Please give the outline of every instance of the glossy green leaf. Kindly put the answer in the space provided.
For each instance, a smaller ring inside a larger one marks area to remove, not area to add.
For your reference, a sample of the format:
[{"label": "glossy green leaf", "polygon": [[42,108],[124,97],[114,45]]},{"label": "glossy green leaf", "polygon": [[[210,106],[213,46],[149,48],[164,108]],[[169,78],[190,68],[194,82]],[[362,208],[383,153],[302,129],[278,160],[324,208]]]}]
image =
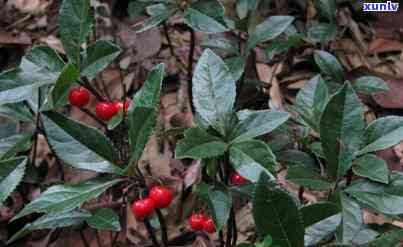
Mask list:
[{"label": "glossy green leaf", "polygon": [[3,104],[13,103],[22,101],[28,98],[40,87],[45,85],[52,84],[56,81],[63,66],[63,61],[54,50],[46,46],[36,46],[26,53],[17,69],[6,71],[0,74],[0,105]]},{"label": "glossy green leaf", "polygon": [[113,118],[108,121],[107,126],[108,130],[112,130],[116,128],[124,119],[124,112],[123,110],[119,110],[119,111]]},{"label": "glossy green leaf", "polygon": [[84,210],[79,209],[77,210],[62,213],[48,214],[41,217],[37,219],[33,222],[26,225],[9,239],[7,243],[8,244],[22,238],[30,233],[34,230],[49,229],[53,229],[76,225],[83,223],[86,218],[92,217],[90,213]]},{"label": "glossy green leaf", "polygon": [[5,160],[0,161],[0,206],[4,201],[17,186],[23,178],[27,161],[27,157],[19,157],[11,159]]},{"label": "glossy green leaf", "polygon": [[248,5],[249,0],[239,0],[237,1],[236,2],[236,12],[240,20],[244,19],[246,17],[247,17],[249,9],[249,3]]},{"label": "glossy green leaf", "polygon": [[147,13],[151,16],[141,25],[143,26],[139,29],[135,31],[139,33],[146,31],[157,26],[166,20],[173,15],[174,15],[178,8],[177,6],[160,3],[159,4],[155,4],[147,7]]},{"label": "glossy green leaf", "polygon": [[288,149],[283,151],[276,153],[276,157],[279,162],[284,164],[288,166],[301,165],[305,166],[306,167],[316,169],[316,162],[314,158],[310,155],[308,153],[293,149]]},{"label": "glossy green leaf", "polygon": [[98,178],[71,185],[66,184],[62,185],[56,185],[51,187],[46,190],[38,197],[25,206],[12,220],[13,221],[20,218],[35,212],[38,213],[43,213],[54,214],[67,212],[81,206],[85,202],[101,195],[106,190],[122,180],[121,179],[101,178]]},{"label": "glossy green leaf", "polygon": [[381,184],[362,179],[355,182],[349,187],[345,191],[367,207],[382,213],[392,215],[396,215],[403,214],[403,209],[401,206],[403,202],[403,173],[397,172],[391,172],[389,183],[388,185]]},{"label": "glossy green leaf", "polygon": [[67,54],[71,62],[80,67],[81,62],[80,51],[81,45],[86,42],[89,35],[92,29],[93,20],[93,16],[92,9],[90,4],[90,0],[64,0],[60,8],[59,21],[59,25],[60,37]]},{"label": "glossy green leaf", "polygon": [[129,166],[124,170],[129,171],[132,166],[137,164],[137,162],[150,138],[153,133],[157,123],[162,83],[165,71],[165,68],[163,64],[159,64],[150,72],[147,79],[141,89],[136,94],[134,97],[128,112],[129,126],[129,139],[131,154]]},{"label": "glossy green leaf", "polygon": [[22,102],[19,102],[15,103],[0,105],[0,116],[7,118],[14,121],[29,122],[34,122],[34,117],[27,106],[27,105]]},{"label": "glossy green leaf", "polygon": [[330,77],[339,83],[343,83],[344,81],[344,71],[341,65],[338,61],[336,57],[335,57],[331,54],[325,51],[317,50],[314,53],[314,59],[316,63],[324,74]]},{"label": "glossy green leaf", "polygon": [[364,135],[365,145],[358,153],[358,155],[385,149],[389,147],[393,146],[399,143],[403,138],[403,117],[391,116],[387,116],[389,117],[380,118],[374,121],[366,127]]},{"label": "glossy green leaf", "polygon": [[327,240],[333,236],[341,222],[341,217],[340,213],[335,215],[331,216],[320,221],[310,226],[305,229],[305,234],[304,238],[305,246],[309,247],[318,246],[318,244]]},{"label": "glossy green leaf", "polygon": [[296,110],[301,116],[304,121],[309,124],[309,126],[315,130],[319,130],[319,124],[322,113],[329,99],[329,91],[327,86],[321,76],[317,75],[310,80],[298,93],[296,99]]},{"label": "glossy green leaf", "polygon": [[265,50],[266,55],[269,59],[273,59],[275,55],[280,54],[286,52],[292,48],[296,46],[302,41],[303,37],[301,34],[294,34],[287,37],[287,40],[276,40],[270,43]]},{"label": "glossy green leaf", "polygon": [[331,176],[338,180],[342,178],[350,167],[351,169],[352,161],[355,157],[355,153],[359,150],[361,143],[361,139],[364,131],[365,123],[363,117],[363,110],[358,97],[349,83],[348,82],[334,95],[333,95],[327,104],[320,121],[320,135],[324,153],[327,159],[328,169]]},{"label": "glossy green leaf", "polygon": [[119,217],[112,209],[108,208],[103,208],[96,210],[92,216],[90,218],[86,219],[87,223],[93,228],[100,230],[104,230],[119,231],[121,230],[120,222],[119,221]]},{"label": "glossy green leaf", "polygon": [[175,152],[175,156],[177,159],[188,158],[198,159],[214,157],[224,154],[226,148],[226,144],[219,138],[211,135],[204,130],[200,128],[190,128],[184,132],[184,138],[177,143]]},{"label": "glossy green leaf", "polygon": [[245,110],[238,113],[238,117],[240,121],[236,126],[231,135],[231,139],[233,143],[241,142],[269,133],[284,123],[289,119],[291,115],[289,113],[285,112],[267,110],[257,111]]},{"label": "glossy green leaf", "polygon": [[251,50],[258,44],[276,38],[288,28],[294,20],[294,17],[290,16],[271,16],[263,22],[256,26],[256,28],[254,32],[250,34],[250,36],[247,42],[247,50]]},{"label": "glossy green leaf", "polygon": [[333,21],[335,18],[337,7],[337,5],[336,0],[315,0],[314,3],[316,8],[321,16],[326,17],[329,21]]},{"label": "glossy green leaf", "polygon": [[118,57],[122,50],[121,51],[120,47],[114,44],[109,41],[103,40],[99,40],[90,45],[83,54],[83,61],[81,69],[81,74],[91,79],[95,78],[98,73],[106,68],[114,59]]},{"label": "glossy green leaf", "polygon": [[330,202],[319,202],[321,203],[316,203],[305,206],[300,209],[301,214],[303,219],[304,227],[307,228],[325,219],[335,215],[339,213],[340,211],[339,207],[335,204]]},{"label": "glossy green leaf", "polygon": [[333,183],[328,180],[320,175],[318,172],[303,165],[296,165],[298,166],[293,166],[289,167],[287,171],[286,180],[290,181],[300,186],[307,187],[313,190],[318,190],[318,191],[331,189],[333,185]]},{"label": "glossy green leaf", "polygon": [[196,66],[193,77],[193,103],[197,112],[205,122],[212,126],[222,134],[225,134],[225,119],[228,114],[232,112],[236,94],[235,81],[230,71],[222,59],[209,49],[205,49]]},{"label": "glossy green leaf", "polygon": [[386,233],[381,236],[375,240],[363,245],[360,245],[360,247],[395,247],[400,243],[402,243],[403,239],[403,230],[401,229],[397,230],[393,230]]},{"label": "glossy green leaf", "polygon": [[31,143],[32,134],[30,133],[27,133],[23,134],[19,134],[4,138],[0,140],[0,160],[3,160],[12,158],[20,152],[28,150],[31,146],[32,142]]},{"label": "glossy green leaf", "polygon": [[261,173],[267,174],[270,178],[274,179],[274,176],[270,173],[274,171],[274,168],[276,164],[275,157],[268,145],[261,141],[255,140],[251,140],[243,142],[232,144],[229,149],[230,155],[230,160],[232,165],[236,171],[244,177],[253,182],[257,182]]},{"label": "glossy green leaf", "polygon": [[314,43],[327,43],[334,40],[337,36],[337,32],[338,32],[336,24],[326,23],[316,23],[311,26],[308,31],[307,35],[309,40],[313,42]]},{"label": "glossy green leaf", "polygon": [[191,4],[186,10],[184,18],[184,22],[196,31],[208,33],[218,33],[227,31],[228,29],[226,26],[224,19],[224,7],[219,0],[204,0],[202,1],[197,1]]},{"label": "glossy green leaf", "polygon": [[368,94],[373,94],[385,92],[389,91],[389,87],[386,83],[385,81],[378,77],[372,76],[365,76],[358,78],[353,85],[356,91],[357,91]]},{"label": "glossy green leaf", "polygon": [[208,36],[201,44],[201,46],[205,48],[208,48],[220,50],[226,52],[230,54],[238,55],[239,53],[239,51],[235,42],[227,38],[223,37],[216,37],[213,39],[209,37]]},{"label": "glossy green leaf", "polygon": [[59,158],[68,164],[76,168],[101,172],[116,173],[120,173],[121,169],[114,165],[118,159],[117,152],[110,141],[105,137],[101,131],[97,129],[67,118],[60,114],[55,112],[45,112],[42,116],[44,128],[50,145],[53,149]]},{"label": "glossy green leaf", "polygon": [[377,182],[385,183],[387,184],[389,180],[389,170],[386,162],[381,158],[375,155],[371,154],[367,154],[357,159],[353,162],[353,167],[352,167],[355,174],[359,176],[364,177]]},{"label": "glossy green leaf", "polygon": [[272,187],[268,187],[268,183],[269,179],[266,175],[262,175],[256,187],[253,199],[253,208],[252,210],[254,221],[260,236],[265,236],[269,234],[272,236],[274,245],[278,245],[284,247],[304,247],[304,229],[302,220],[299,212],[294,200],[290,196],[289,194],[278,188]]},{"label": "glossy green leaf", "polygon": [[79,72],[75,65],[73,64],[67,64],[63,69],[60,74],[57,80],[55,85],[51,91],[49,100],[51,100],[50,104],[52,108],[62,107],[63,106],[67,103],[67,99],[68,91],[71,85],[75,83],[79,77]]},{"label": "glossy green leaf", "polygon": [[224,60],[228,68],[232,75],[234,80],[237,81],[241,78],[244,72],[245,68],[245,64],[246,62],[245,57],[238,56],[230,58]]}]

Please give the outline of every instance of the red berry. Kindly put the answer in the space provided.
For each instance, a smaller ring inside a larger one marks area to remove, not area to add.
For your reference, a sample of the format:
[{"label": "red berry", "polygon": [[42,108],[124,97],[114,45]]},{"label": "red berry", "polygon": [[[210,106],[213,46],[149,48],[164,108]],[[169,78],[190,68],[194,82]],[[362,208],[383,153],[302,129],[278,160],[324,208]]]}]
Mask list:
[{"label": "red berry", "polygon": [[246,179],[237,172],[234,172],[231,177],[231,183],[234,185],[242,185],[248,182],[248,180]]},{"label": "red berry", "polygon": [[115,106],[118,110],[119,111],[124,108],[126,112],[128,110],[130,103],[127,101],[123,102],[125,103],[121,102],[117,102],[116,101]]},{"label": "red berry", "polygon": [[192,214],[189,219],[189,224],[193,230],[198,231],[203,229],[203,224],[205,220],[205,216],[201,213],[192,213]]},{"label": "red berry", "polygon": [[85,106],[89,102],[90,98],[90,94],[88,90],[87,89],[83,87],[78,87],[80,88],[75,88],[71,90],[70,91],[68,96],[70,104],[74,106],[81,107]]},{"label": "red berry", "polygon": [[138,200],[133,203],[131,207],[133,213],[137,219],[143,219],[148,216],[152,214],[154,210],[155,206],[155,204],[153,200],[149,198],[145,198],[147,199]]},{"label": "red berry", "polygon": [[165,208],[169,206],[172,201],[172,194],[170,190],[165,187],[161,186],[154,186],[150,191],[149,196],[155,203],[156,208]]},{"label": "red berry", "polygon": [[213,219],[209,218],[207,219],[203,222],[203,230],[207,232],[208,233],[214,233],[216,230],[215,225]]},{"label": "red berry", "polygon": [[100,119],[108,121],[109,120],[118,112],[117,107],[116,109],[115,104],[111,103],[102,102],[96,104],[96,109],[95,109],[97,117],[101,118]]}]

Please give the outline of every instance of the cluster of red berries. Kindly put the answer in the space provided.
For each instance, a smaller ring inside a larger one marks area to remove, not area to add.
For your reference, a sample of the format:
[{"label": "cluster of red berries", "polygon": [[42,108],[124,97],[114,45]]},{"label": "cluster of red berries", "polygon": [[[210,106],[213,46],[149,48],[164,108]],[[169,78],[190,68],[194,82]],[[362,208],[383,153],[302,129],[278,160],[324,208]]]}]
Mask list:
[{"label": "cluster of red berries", "polygon": [[[125,109],[126,112],[129,107],[129,102],[97,102],[95,110],[96,116],[102,120],[108,121],[116,115],[120,110]],[[70,90],[68,97],[70,104],[77,107],[83,107],[89,103],[90,97],[90,93],[85,87],[74,88],[74,89]]]},{"label": "cluster of red berries", "polygon": [[192,230],[197,231],[203,230],[208,233],[214,233],[216,230],[214,222],[212,218],[208,217],[207,217],[202,213],[192,213],[188,221],[190,226]]},{"label": "cluster of red berries", "polygon": [[137,219],[141,220],[149,216],[153,213],[156,208],[159,209],[165,208],[169,206],[172,201],[172,195],[171,191],[167,188],[162,186],[155,186],[150,190],[148,198],[138,200],[133,202],[131,208],[134,215]]}]

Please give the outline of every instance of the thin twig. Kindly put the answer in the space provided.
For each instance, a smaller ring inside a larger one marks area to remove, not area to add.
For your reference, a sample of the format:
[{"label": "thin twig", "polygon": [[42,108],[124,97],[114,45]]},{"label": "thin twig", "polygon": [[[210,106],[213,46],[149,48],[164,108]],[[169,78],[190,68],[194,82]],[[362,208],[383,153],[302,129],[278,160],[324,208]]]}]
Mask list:
[{"label": "thin twig", "polygon": [[89,90],[97,99],[99,101],[103,101],[105,100],[103,96],[99,94],[97,90],[91,85],[87,78],[83,77],[82,76],[81,80],[76,81],[82,86]]},{"label": "thin twig", "polygon": [[85,108],[80,107],[79,109],[84,113],[90,117],[103,127],[106,128],[107,128],[107,125],[102,121],[94,114],[92,112]]},{"label": "thin twig", "polygon": [[160,246],[157,239],[153,228],[150,223],[147,219],[144,219],[144,224],[151,239],[153,243],[153,245],[154,247],[158,247]]},{"label": "thin twig", "polygon": [[33,163],[35,163],[37,152],[38,141],[39,127],[40,121],[40,117],[41,93],[40,89],[38,89],[38,96],[37,105],[36,120],[36,124],[34,136],[34,147],[32,157],[31,164],[36,165]]},{"label": "thin twig", "polygon": [[158,219],[160,223],[161,231],[161,238],[164,246],[166,246],[168,245],[168,241],[167,226],[163,215],[160,209],[156,209],[156,214],[157,212]]},{"label": "thin twig", "polygon": [[90,247],[89,243],[88,242],[83,233],[83,231],[78,231],[78,232],[85,247]]},{"label": "thin twig", "polygon": [[304,203],[304,196],[303,198],[304,192],[304,187],[302,186],[300,186],[298,192],[298,197],[301,203]]},{"label": "thin twig", "polygon": [[188,68],[187,72],[188,80],[188,95],[191,108],[192,112],[195,113],[195,109],[193,103],[192,81],[193,73],[192,75],[193,67],[193,62],[195,47],[195,33],[193,29],[191,28],[189,28],[190,36],[190,48],[188,60]]}]

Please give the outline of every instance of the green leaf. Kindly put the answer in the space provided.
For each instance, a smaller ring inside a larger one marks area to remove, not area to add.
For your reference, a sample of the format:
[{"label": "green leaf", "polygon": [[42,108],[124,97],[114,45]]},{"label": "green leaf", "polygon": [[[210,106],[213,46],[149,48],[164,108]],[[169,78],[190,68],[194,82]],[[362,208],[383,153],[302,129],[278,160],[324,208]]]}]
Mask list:
[{"label": "green leaf", "polygon": [[311,26],[308,31],[307,35],[309,40],[313,42],[314,43],[327,43],[333,40],[337,37],[337,32],[338,32],[336,24],[326,23],[316,23]]},{"label": "green leaf", "polygon": [[303,165],[296,165],[298,166],[293,166],[289,167],[287,171],[286,180],[288,180],[300,186],[302,186],[310,188],[313,190],[317,190],[318,191],[331,189],[333,185],[330,181],[320,175],[318,172]]},{"label": "green leaf", "polygon": [[211,135],[204,130],[200,128],[190,128],[184,132],[184,138],[177,143],[175,152],[175,156],[177,159],[188,158],[198,159],[214,157],[224,154],[226,148],[226,144],[219,138]]},{"label": "green leaf", "polygon": [[93,228],[100,230],[104,230],[119,231],[121,230],[120,222],[119,221],[119,217],[112,209],[108,208],[102,208],[95,211],[95,212],[90,218],[86,219],[87,223]]},{"label": "green leaf", "polygon": [[236,94],[235,81],[230,71],[222,59],[209,49],[205,49],[196,66],[193,77],[193,103],[197,112],[208,124],[212,126],[222,134],[225,134],[225,120],[228,114],[232,112]]},{"label": "green leaf", "polygon": [[382,213],[390,215],[396,215],[403,214],[403,209],[401,206],[403,202],[403,173],[397,172],[391,172],[388,186],[381,184],[362,179],[355,182],[349,187],[345,191],[367,207]]},{"label": "green leaf", "polygon": [[389,91],[389,87],[386,83],[385,81],[378,77],[372,76],[364,76],[359,78],[358,78],[354,84],[353,85],[356,91],[357,91],[368,94],[373,94],[385,92]]},{"label": "green leaf", "polygon": [[300,210],[303,219],[304,227],[307,228],[325,219],[335,215],[339,213],[340,211],[339,207],[335,204],[330,202],[322,202],[318,203],[312,204],[302,207]]},{"label": "green leaf", "polygon": [[83,55],[83,63],[81,69],[81,74],[88,77],[90,80],[96,77],[97,73],[103,70],[116,58],[120,55],[121,51],[120,47],[108,41],[104,40],[99,40],[92,44],[88,47]]},{"label": "green leaf", "polygon": [[259,43],[274,39],[286,30],[291,24],[294,20],[294,17],[290,16],[271,16],[263,22],[256,26],[256,28],[254,32],[250,34],[250,36],[247,42],[247,46],[246,50],[249,51],[255,47]]},{"label": "green leaf", "polygon": [[173,5],[169,5],[160,3],[159,4],[155,4],[147,7],[147,13],[151,16],[141,25],[143,26],[139,29],[135,31],[139,33],[140,33],[148,30],[157,26],[161,23],[168,19],[169,17],[173,16],[178,9],[178,7]]},{"label": "green leaf", "polygon": [[387,165],[387,163],[381,158],[375,155],[371,154],[366,154],[353,162],[353,170],[356,175],[367,178],[374,181],[383,183],[387,184],[389,181],[389,171]]},{"label": "green leaf", "polygon": [[184,22],[196,31],[207,33],[219,33],[227,31],[228,29],[226,26],[224,19],[224,14],[225,10],[223,6],[220,1],[216,0],[205,0],[192,3],[186,10],[184,18]]},{"label": "green leaf", "polygon": [[229,153],[230,151],[230,160],[235,170],[241,174],[244,177],[253,182],[257,182],[261,173],[265,173],[267,175],[272,179],[275,177],[270,173],[274,171],[274,167],[276,164],[275,157],[268,145],[261,141],[255,140],[250,140],[244,142],[236,143],[230,146]]},{"label": "green leaf", "polygon": [[103,177],[105,178],[98,178],[72,185],[65,184],[63,185],[56,185],[51,187],[46,190],[38,197],[25,206],[12,220],[13,221],[20,218],[35,212],[38,213],[43,213],[54,214],[67,212],[81,206],[85,202],[101,195],[106,190],[117,183],[123,181],[120,179],[113,179]]},{"label": "green leaf", "polygon": [[125,169],[126,172],[130,170],[132,166],[137,164],[137,162],[150,138],[153,133],[157,123],[157,118],[158,114],[162,83],[165,71],[165,68],[163,64],[159,64],[153,68],[153,69],[149,74],[147,79],[142,87],[136,94],[128,111],[129,127],[129,140],[131,153],[129,165]]},{"label": "green leaf", "polygon": [[358,97],[349,83],[347,81],[334,96],[333,95],[327,104],[320,121],[320,133],[321,141],[326,158],[330,175],[338,180],[342,178],[347,171],[351,166],[356,153],[360,147],[361,143],[361,139],[364,131],[365,123],[363,117],[363,110]]},{"label": "green leaf", "polygon": [[115,173],[120,174],[122,169],[114,165],[118,160],[117,152],[110,141],[104,136],[102,132],[97,129],[67,118],[60,114],[55,112],[45,112],[42,116],[44,128],[50,145],[60,159],[72,166],[76,168],[101,172]]},{"label": "green leaf", "polygon": [[9,119],[14,121],[29,122],[33,123],[34,121],[34,117],[32,113],[28,109],[27,105],[22,102],[17,102],[19,103],[15,103],[0,105],[0,116],[5,117]]},{"label": "green leaf", "polygon": [[273,59],[275,55],[280,54],[286,52],[292,48],[296,46],[303,40],[303,36],[300,34],[293,34],[288,37],[287,40],[276,41],[276,40],[270,43],[265,50],[266,55],[269,59]]},{"label": "green leaf", "polygon": [[17,157],[17,158],[5,160],[0,161],[0,206],[4,201],[17,186],[23,178],[27,161],[27,157]]},{"label": "green leaf", "polygon": [[26,133],[24,134],[19,134],[8,137],[0,140],[0,160],[3,160],[12,158],[20,152],[28,150],[31,146],[32,142],[31,141],[32,133]]},{"label": "green leaf", "polygon": [[275,111],[267,110],[257,111],[245,110],[238,113],[238,117],[240,121],[236,126],[233,131],[230,138],[232,143],[242,142],[265,134],[269,133],[284,123],[290,118],[290,114],[286,112]]},{"label": "green leaf", "polygon": [[112,130],[116,128],[124,119],[124,112],[123,110],[119,110],[119,111],[113,118],[108,121],[107,126],[108,130]]},{"label": "green leaf", "polygon": [[379,238],[368,243],[363,245],[360,245],[360,247],[394,247],[396,246],[403,241],[403,230],[401,229],[397,229],[399,230],[393,230],[388,232],[384,234],[380,237]]},{"label": "green leaf", "polygon": [[67,54],[71,62],[80,67],[81,62],[80,53],[80,48],[82,44],[86,42],[92,28],[93,19],[93,15],[92,10],[90,4],[90,0],[64,0],[60,8],[59,21],[59,25],[60,37]]},{"label": "green leaf", "polygon": [[63,66],[63,61],[54,50],[46,46],[36,46],[29,51],[22,59],[21,63],[17,69],[6,71],[0,74],[0,105],[5,104],[19,102],[29,98],[38,88],[45,85],[52,84],[56,81]]},{"label": "green leaf", "polygon": [[390,116],[388,117],[380,118],[376,120],[369,124],[365,130],[364,136],[365,144],[366,146],[359,151],[357,155],[361,155],[367,153],[385,149],[395,145],[399,143],[403,138],[403,117]]},{"label": "green leaf", "polygon": [[337,5],[336,0],[315,0],[314,3],[316,8],[321,16],[326,17],[329,21],[333,21],[335,18],[336,11],[337,9]]},{"label": "green leaf", "polygon": [[302,165],[308,168],[312,168],[316,169],[316,162],[314,158],[312,157],[307,153],[297,150],[293,149],[289,149],[280,152],[276,154],[277,160],[281,163],[283,163],[288,166],[301,165]]},{"label": "green leaf", "polygon": [[336,232],[337,228],[340,224],[341,220],[341,214],[337,214],[330,217],[324,219],[312,225],[305,229],[305,234],[304,238],[305,246],[318,246],[318,244],[332,237],[332,235]]},{"label": "green leaf", "polygon": [[60,74],[53,89],[50,92],[50,96],[48,99],[52,102],[48,103],[50,104],[50,109],[64,106],[67,102],[67,97],[70,86],[76,82],[80,75],[78,70],[74,64],[67,64],[63,69]]},{"label": "green leaf", "polygon": [[338,61],[336,57],[335,57],[331,54],[325,51],[317,50],[315,51],[314,52],[314,59],[316,63],[324,74],[330,77],[339,83],[343,83],[344,81],[344,71],[341,65]]},{"label": "green leaf", "polygon": [[303,223],[294,200],[290,196],[289,194],[278,188],[272,187],[268,187],[269,178],[265,175],[262,175],[259,180],[255,191],[252,204],[253,206],[252,213],[258,232],[260,236],[265,236],[269,234],[272,236],[274,244],[284,247],[304,247],[304,230]]},{"label": "green leaf", "polygon": [[237,81],[241,78],[244,72],[246,60],[245,57],[238,56],[230,58],[224,60],[228,68],[232,75],[234,80]]},{"label": "green leaf", "polygon": [[27,235],[34,230],[49,229],[53,229],[76,225],[83,223],[86,218],[92,217],[90,213],[84,210],[79,209],[77,210],[62,213],[48,214],[43,216],[39,218],[33,222],[26,225],[20,230],[16,233],[8,240],[7,245]]},{"label": "green leaf", "polygon": [[329,97],[329,91],[327,86],[320,75],[317,75],[310,80],[298,93],[296,99],[296,109],[306,123],[308,123],[311,128],[317,131],[319,130],[319,124],[322,113],[328,101]]},{"label": "green leaf", "polygon": [[203,184],[199,184],[195,191],[197,193],[206,201],[208,205],[214,221],[216,227],[216,231],[219,232],[227,223],[232,205],[232,200],[230,191],[224,185],[218,184],[214,186],[210,186],[206,184],[202,183]]},{"label": "green leaf", "polygon": [[224,51],[230,54],[239,55],[239,50],[238,52],[237,44],[231,40],[224,37],[217,37],[213,39],[209,38],[206,38],[201,44],[202,47],[207,48],[215,49],[219,50]]}]

